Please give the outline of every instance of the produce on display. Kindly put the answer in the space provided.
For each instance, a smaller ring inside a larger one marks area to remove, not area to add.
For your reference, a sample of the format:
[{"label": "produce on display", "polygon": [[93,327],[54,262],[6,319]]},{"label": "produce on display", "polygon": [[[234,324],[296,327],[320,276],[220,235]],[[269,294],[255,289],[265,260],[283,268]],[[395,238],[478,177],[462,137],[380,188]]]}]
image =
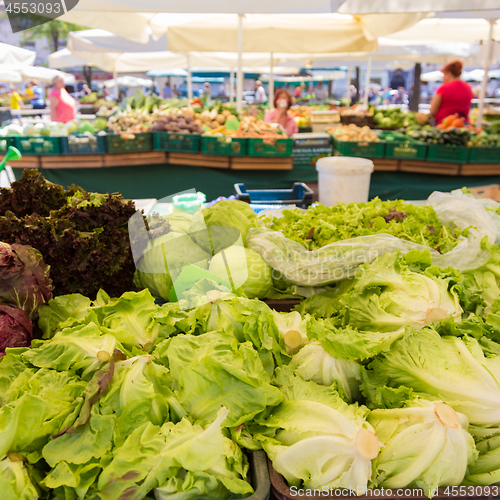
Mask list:
[{"label": "produce on display", "polygon": [[182,133],[199,134],[203,133],[203,128],[195,123],[195,118],[191,115],[167,115],[157,120],[149,129],[149,131],[162,131],[176,133]]},{"label": "produce on display", "polygon": [[357,142],[361,141],[366,142],[379,142],[380,139],[368,126],[360,127],[354,124],[349,125],[336,128],[327,129],[326,131],[332,134],[335,139],[342,141],[350,141]]},{"label": "produce on display", "polygon": [[467,146],[468,142],[473,134],[469,129],[463,128],[451,128],[446,130],[426,125],[423,127],[415,125],[402,130],[401,131],[413,139],[423,142],[431,144],[462,146]]},{"label": "produce on display", "polygon": [[0,190],[0,241],[11,244],[30,245],[42,255],[45,263],[50,267],[54,294],[81,293],[93,298],[101,287],[114,296],[133,288],[132,279],[135,267],[131,252],[127,227],[128,220],[135,212],[134,204],[117,193],[111,194],[88,193],[74,185],[66,190],[61,186],[46,181],[36,169],[25,169],[21,179],[12,183],[11,187]]},{"label": "produce on display", "polygon": [[408,404],[405,408],[373,410],[368,417],[368,421],[373,427],[378,439],[383,446],[380,453],[373,463],[374,474],[376,478],[374,487],[399,488],[410,487],[421,488],[425,491],[436,491],[439,486],[444,484],[459,485],[467,472],[467,466],[475,461],[477,454],[472,436],[467,432],[468,421],[465,415],[456,412],[449,406],[440,401],[428,401],[424,399],[417,399]]},{"label": "produce on display", "polygon": [[5,348],[24,347],[31,345],[33,326],[30,319],[24,310],[17,307],[13,307],[0,302],[0,358],[5,355]]},{"label": "produce on display", "polygon": [[[431,498],[437,487],[492,484],[500,481],[498,454],[500,447],[500,251],[497,247],[499,204],[460,192],[432,195],[427,206],[398,201],[343,205],[286,211],[283,218],[259,217],[244,202],[225,200],[192,214],[151,215],[146,221],[152,237],[142,258],[150,267],[151,291],[98,291],[96,277],[70,280],[69,270],[45,256],[48,243],[36,248],[50,267],[56,296],[40,307],[38,325],[43,339],[32,340],[29,319],[10,306],[0,310],[0,348],[7,347],[0,361],[0,485],[15,498],[89,499],[245,498],[252,494],[246,452],[262,448],[290,486],[310,488],[349,488],[359,495],[369,488],[420,488]],[[126,237],[130,206],[117,195],[101,195],[49,184],[32,172],[0,194],[0,240],[15,246],[3,236],[1,218],[11,221],[10,232],[26,237],[17,227],[42,227],[44,238],[63,227],[71,233],[106,235],[112,219],[123,232],[110,233],[115,259],[96,264],[100,273],[131,248],[120,240]],[[352,271],[319,288],[293,312],[279,313],[264,302],[237,295],[262,296],[266,287],[282,284],[259,242],[271,237],[301,272],[308,269],[298,249],[313,257],[336,243],[352,250],[359,241],[368,241],[362,250],[375,250],[373,258],[356,259]],[[154,288],[163,295],[189,266],[208,274],[176,291],[178,302],[156,304]],[[251,279],[234,292],[209,276],[228,272],[238,281],[246,273]],[[470,257],[468,267],[439,265],[465,253]],[[76,283],[87,291],[65,295],[56,286]],[[116,285],[123,276],[108,274],[104,283]],[[11,331],[5,344],[3,324]],[[243,267],[240,256],[251,256]]]},{"label": "produce on display", "polygon": [[475,135],[471,135],[470,139],[467,145],[469,147],[500,147],[500,134],[496,133],[489,133],[484,130]]},{"label": "produce on display", "polygon": [[372,234],[388,234],[432,248],[444,253],[448,252],[456,246],[459,236],[466,235],[467,231],[441,223],[438,218],[436,212],[432,206],[411,204],[402,200],[384,201],[376,198],[367,203],[351,203],[347,205],[342,203],[329,207],[317,204],[305,211],[297,209],[283,210],[283,218],[265,218],[267,228],[280,232],[289,239],[300,243],[308,249],[318,249],[334,242]]},{"label": "produce on display", "polygon": [[423,113],[406,112],[402,111],[400,107],[384,109],[374,109],[374,121],[375,125],[381,128],[393,128],[408,127],[416,124],[421,125],[426,125],[431,115]]}]

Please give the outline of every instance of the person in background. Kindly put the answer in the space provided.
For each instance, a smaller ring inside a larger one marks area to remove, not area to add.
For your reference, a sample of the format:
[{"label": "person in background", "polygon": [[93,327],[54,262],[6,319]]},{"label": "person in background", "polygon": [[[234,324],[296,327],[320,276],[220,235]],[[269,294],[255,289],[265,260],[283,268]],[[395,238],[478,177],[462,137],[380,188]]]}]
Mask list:
[{"label": "person in background", "polygon": [[255,103],[258,104],[264,104],[268,99],[264,88],[261,81],[260,80],[256,80],[255,85]]},{"label": "person in background", "polygon": [[204,85],[204,87],[202,93],[202,99],[206,106],[210,105],[211,103],[211,87],[209,82],[205,82]]},{"label": "person in background", "polygon": [[78,99],[84,96],[85,95],[90,95],[92,92],[88,85],[86,83],[82,85],[82,90],[78,92],[71,94],[72,97],[76,99]]},{"label": "person in background", "polygon": [[175,83],[172,88],[172,96],[178,98],[182,97],[181,96],[181,93],[179,89],[177,87]]},{"label": "person in background", "polygon": [[65,88],[65,84],[61,76],[56,76],[52,82],[52,87],[49,93],[49,99],[51,119],[54,121],[65,123],[74,119],[76,115],[76,102],[74,98],[69,95]]},{"label": "person in background", "polygon": [[328,90],[326,86],[324,85],[322,81],[319,81],[315,89],[315,97],[317,101],[324,101],[328,99]]},{"label": "person in background", "polygon": [[[41,110],[46,108],[46,104],[44,98],[44,92],[38,81],[34,79],[29,82],[29,83],[26,89],[26,93],[32,97],[30,103],[35,110]],[[35,116],[41,116],[41,114]]]},{"label": "person in background", "polygon": [[112,100],[113,97],[111,93],[106,86],[105,84],[102,89],[103,96],[105,100]]},{"label": "person in background", "polygon": [[463,63],[459,60],[454,60],[446,65],[440,70],[443,74],[443,83],[437,90],[431,102],[430,114],[436,121],[439,125],[443,119],[451,115],[457,114],[459,118],[464,118],[467,122],[473,96],[473,92],[471,87],[468,83],[461,80],[460,77],[462,73]]},{"label": "person in background", "polygon": [[303,81],[300,85],[295,88],[295,90],[294,95],[295,99],[301,99],[303,96],[304,89],[307,87]]},{"label": "person in background", "polygon": [[170,81],[169,77],[166,81],[165,86],[164,85],[162,92],[164,100],[165,99],[169,99],[173,97],[173,91],[170,85]]},{"label": "person in background", "polygon": [[281,125],[289,136],[298,133],[298,126],[293,117],[288,112],[293,103],[291,93],[285,89],[278,89],[274,98],[274,110],[269,111],[265,114],[264,121],[268,123],[277,123]]},{"label": "person in background", "polygon": [[11,117],[18,119],[20,124],[22,124],[21,112],[21,108],[22,108],[24,104],[20,95],[16,90],[16,88],[11,84],[9,87],[9,91],[11,111]]},{"label": "person in background", "polygon": [[405,88],[401,86],[397,89],[397,93],[395,96],[395,104],[405,104],[407,100],[407,96],[405,90]]},{"label": "person in background", "polygon": [[400,86],[401,87],[405,88],[405,81],[402,69],[396,69],[392,77],[390,82],[390,86],[393,90],[397,90]]}]

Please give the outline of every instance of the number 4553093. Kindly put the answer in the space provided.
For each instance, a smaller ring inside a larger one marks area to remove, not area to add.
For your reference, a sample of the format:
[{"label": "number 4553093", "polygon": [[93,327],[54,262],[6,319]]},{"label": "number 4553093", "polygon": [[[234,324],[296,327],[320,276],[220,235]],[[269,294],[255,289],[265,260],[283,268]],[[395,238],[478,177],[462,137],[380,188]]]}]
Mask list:
[{"label": "number 4553093", "polygon": [[16,3],[12,2],[10,3],[6,3],[6,10],[8,13],[19,14],[21,13],[26,14],[63,14],[63,9],[60,2],[56,2],[53,3],[49,2],[22,2]]}]

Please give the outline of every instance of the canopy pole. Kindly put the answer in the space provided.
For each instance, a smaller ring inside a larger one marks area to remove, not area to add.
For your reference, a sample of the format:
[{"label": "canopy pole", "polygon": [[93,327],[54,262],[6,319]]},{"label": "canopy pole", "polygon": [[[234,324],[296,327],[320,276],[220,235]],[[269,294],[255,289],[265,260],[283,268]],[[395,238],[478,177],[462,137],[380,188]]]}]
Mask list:
[{"label": "canopy pole", "polygon": [[488,78],[489,69],[491,64],[493,53],[493,43],[494,27],[496,20],[489,20],[490,26],[489,35],[486,53],[486,59],[484,68],[484,72],[481,89],[480,90],[478,110],[478,115],[476,125],[477,129],[482,127],[482,123],[484,108],[484,102],[486,94],[487,87],[489,76]]},{"label": "canopy pole", "polygon": [[346,94],[347,108],[349,108],[351,103],[351,88],[350,90],[351,82],[351,69],[352,68],[348,67],[347,72],[347,89]]},{"label": "canopy pole", "polygon": [[270,110],[274,107],[274,53],[270,53],[270,72],[269,85],[269,89],[268,104]]},{"label": "canopy pole", "polygon": [[119,93],[118,90],[117,74],[116,67],[116,60],[114,60],[113,63],[113,79],[115,83],[114,88],[114,95],[116,100],[118,100]]},{"label": "canopy pole", "polygon": [[232,103],[233,103],[234,99],[234,79],[235,75],[234,68],[231,68],[230,75],[229,95],[229,102]]},{"label": "canopy pole", "polygon": [[369,94],[369,90],[371,78],[372,64],[372,58],[373,57],[369,56],[367,64],[365,79],[365,91],[363,97],[363,102],[362,100],[363,105],[368,106]]},{"label": "canopy pole", "polygon": [[238,46],[237,44],[238,52],[237,70],[236,101],[236,108],[239,114],[242,110],[243,79],[242,61],[243,43],[243,14],[238,14]]},{"label": "canopy pole", "polygon": [[193,100],[192,76],[190,61],[190,54],[188,53],[186,54],[187,60],[187,89],[188,99]]}]

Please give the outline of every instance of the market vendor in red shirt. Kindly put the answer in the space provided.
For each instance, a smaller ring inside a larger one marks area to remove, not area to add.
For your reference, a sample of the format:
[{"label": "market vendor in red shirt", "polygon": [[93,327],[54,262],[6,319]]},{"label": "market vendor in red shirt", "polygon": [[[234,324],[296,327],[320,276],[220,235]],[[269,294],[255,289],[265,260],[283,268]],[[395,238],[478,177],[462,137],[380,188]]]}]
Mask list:
[{"label": "market vendor in red shirt", "polygon": [[288,111],[292,104],[292,98],[290,92],[285,89],[278,89],[275,94],[274,99],[274,103],[275,109],[266,113],[264,119],[265,122],[270,123],[278,123],[282,126],[289,136],[298,133],[298,126],[293,117],[288,112]]},{"label": "market vendor in red shirt", "polygon": [[468,117],[471,106],[471,102],[474,96],[470,85],[460,79],[462,73],[463,63],[459,60],[455,60],[443,67],[441,71],[443,74],[443,83],[438,89],[431,103],[430,113],[432,117],[436,119],[438,125],[448,116],[457,114],[459,118],[463,118],[468,122]]}]

